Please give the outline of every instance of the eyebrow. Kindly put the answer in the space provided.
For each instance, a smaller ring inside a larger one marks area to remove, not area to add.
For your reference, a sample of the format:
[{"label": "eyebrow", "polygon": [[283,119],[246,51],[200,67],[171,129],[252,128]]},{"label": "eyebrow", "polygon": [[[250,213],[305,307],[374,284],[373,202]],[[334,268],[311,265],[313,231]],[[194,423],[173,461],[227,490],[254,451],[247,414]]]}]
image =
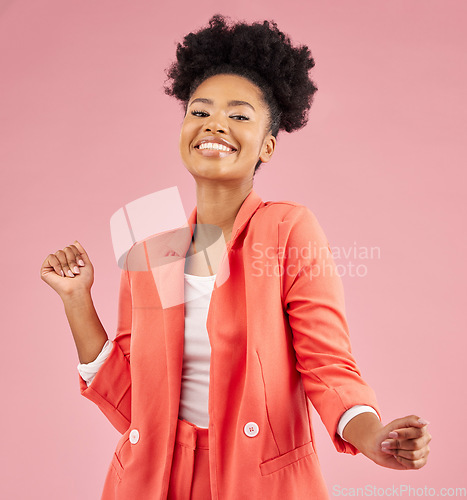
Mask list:
[{"label": "eyebrow", "polygon": [[[249,103],[247,101],[237,100],[232,100],[228,102],[228,106],[233,106],[244,105],[249,107],[254,111],[256,111],[254,107]],[[198,102],[200,102],[212,105],[213,103],[214,102],[210,99],[204,98],[196,98],[190,103],[190,107],[193,103]]]}]

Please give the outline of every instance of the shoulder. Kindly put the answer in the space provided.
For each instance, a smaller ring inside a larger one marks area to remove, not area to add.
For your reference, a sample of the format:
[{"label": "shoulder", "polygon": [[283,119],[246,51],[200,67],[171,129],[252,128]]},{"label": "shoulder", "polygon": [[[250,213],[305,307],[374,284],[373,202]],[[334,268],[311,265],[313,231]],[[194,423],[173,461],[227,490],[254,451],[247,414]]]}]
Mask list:
[{"label": "shoulder", "polygon": [[312,242],[323,246],[329,247],[329,243],[325,234],[314,212],[307,206],[295,201],[285,200],[279,201],[264,201],[262,205],[257,209],[253,217],[250,226],[250,230],[253,235],[263,241],[274,239],[280,247],[285,247],[290,245],[299,246],[309,245]]},{"label": "shoulder", "polygon": [[312,246],[329,250],[329,254],[332,254],[330,244],[326,235],[315,213],[308,207],[298,202],[286,200],[287,201],[267,201],[262,208],[264,216],[277,228],[278,247],[289,247],[291,246],[299,248]]},{"label": "shoulder", "polygon": [[258,209],[257,214],[262,218],[272,220],[278,223],[284,223],[292,225],[297,224],[310,224],[314,225],[319,223],[316,216],[312,210],[307,206],[295,201],[285,200],[281,200],[279,201],[265,201],[263,205]]}]

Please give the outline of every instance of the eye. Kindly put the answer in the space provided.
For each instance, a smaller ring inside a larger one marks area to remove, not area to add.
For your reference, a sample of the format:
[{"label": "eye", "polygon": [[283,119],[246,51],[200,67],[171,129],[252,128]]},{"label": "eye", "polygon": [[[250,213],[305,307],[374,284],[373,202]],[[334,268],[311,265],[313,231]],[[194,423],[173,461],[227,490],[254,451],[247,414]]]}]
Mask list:
[{"label": "eye", "polygon": [[206,115],[207,117],[207,113],[203,112],[204,111],[199,111],[193,110],[191,113],[192,115],[197,116],[200,114]]},{"label": "eye", "polygon": [[[208,116],[208,113],[201,111],[196,110],[192,110],[191,113],[193,116],[202,117]],[[231,118],[235,119],[239,119],[239,121],[245,121],[250,119],[247,116],[243,115],[232,115]]]}]

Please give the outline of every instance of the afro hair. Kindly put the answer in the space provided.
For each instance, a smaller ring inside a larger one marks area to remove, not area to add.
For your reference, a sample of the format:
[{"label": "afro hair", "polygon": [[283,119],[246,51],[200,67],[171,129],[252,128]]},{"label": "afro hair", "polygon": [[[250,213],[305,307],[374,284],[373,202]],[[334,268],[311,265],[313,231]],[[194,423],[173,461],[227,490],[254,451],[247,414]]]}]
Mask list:
[{"label": "afro hair", "polygon": [[275,138],[279,131],[293,132],[305,126],[308,120],[308,112],[313,101],[313,95],[318,89],[307,73],[315,64],[308,46],[293,47],[289,37],[279,30],[274,21],[255,22],[250,25],[240,21],[230,27],[221,13],[211,16],[208,27],[186,35],[182,43],[177,44],[176,59],[165,72],[171,85],[164,87],[165,93],[178,99],[186,109],[188,102],[198,86],[206,79],[217,74],[236,74],[247,78],[260,88],[269,110],[269,130]]}]

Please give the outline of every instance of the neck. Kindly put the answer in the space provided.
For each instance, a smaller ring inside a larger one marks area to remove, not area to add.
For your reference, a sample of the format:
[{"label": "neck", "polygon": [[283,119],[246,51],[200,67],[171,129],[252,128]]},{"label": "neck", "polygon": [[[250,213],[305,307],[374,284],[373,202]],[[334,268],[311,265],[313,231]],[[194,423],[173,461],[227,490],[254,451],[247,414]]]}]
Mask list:
[{"label": "neck", "polygon": [[[197,218],[196,222],[199,230],[204,224],[217,226],[222,230],[226,244],[230,241],[234,222],[237,214],[243,202],[254,187],[249,183],[242,186],[231,189],[219,185],[209,186],[203,186],[197,185],[196,195],[197,197]],[[196,240],[200,233],[197,231]]]}]

